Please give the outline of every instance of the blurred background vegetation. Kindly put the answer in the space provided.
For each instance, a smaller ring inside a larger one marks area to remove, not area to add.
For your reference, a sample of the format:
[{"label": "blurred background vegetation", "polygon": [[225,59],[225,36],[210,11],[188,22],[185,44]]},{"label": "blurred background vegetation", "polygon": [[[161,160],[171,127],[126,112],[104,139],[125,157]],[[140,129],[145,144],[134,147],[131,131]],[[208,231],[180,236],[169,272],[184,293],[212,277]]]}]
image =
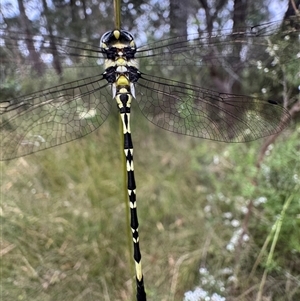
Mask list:
[{"label": "blurred background vegetation", "polygon": [[[245,144],[225,144],[172,134],[155,127],[141,115],[137,106],[133,104],[132,122],[139,217],[145,284],[149,300],[223,300],[300,300],[300,197],[299,56],[286,46],[283,27],[268,42],[279,46],[276,56],[285,63],[270,64],[262,69],[243,61],[244,66],[228,71],[228,66],[206,65],[200,72],[198,68],[182,69],[182,78],[175,72],[174,77],[204,87],[229,93],[239,93],[280,102],[290,111],[293,118],[289,128],[276,136]],[[123,179],[118,113],[116,109],[99,130],[80,140],[22,158],[1,163],[1,286],[2,300],[135,300],[131,246],[126,219],[126,208],[122,191]],[[173,1],[124,1],[122,5],[122,27],[131,31],[139,45],[143,45],[173,35],[185,35],[193,31],[203,34],[245,25],[250,26],[273,20],[285,20],[298,13],[299,1],[207,1],[203,0]],[[51,34],[97,45],[102,34],[114,27],[112,1],[43,1],[2,1],[1,10],[1,30],[30,31],[35,34]],[[23,53],[10,53],[0,40],[1,68],[1,100],[31,92],[98,72],[101,67],[84,68],[88,62],[81,61],[75,62],[80,68],[65,68],[60,72],[55,65],[50,67],[40,61],[38,65]],[[299,44],[299,31],[288,36],[295,41],[289,45]],[[266,61],[273,61],[272,54],[266,48]],[[155,70],[155,75],[164,75],[165,70]],[[299,30],[299,20],[295,19],[294,28]],[[42,58],[42,50],[37,55]]]}]

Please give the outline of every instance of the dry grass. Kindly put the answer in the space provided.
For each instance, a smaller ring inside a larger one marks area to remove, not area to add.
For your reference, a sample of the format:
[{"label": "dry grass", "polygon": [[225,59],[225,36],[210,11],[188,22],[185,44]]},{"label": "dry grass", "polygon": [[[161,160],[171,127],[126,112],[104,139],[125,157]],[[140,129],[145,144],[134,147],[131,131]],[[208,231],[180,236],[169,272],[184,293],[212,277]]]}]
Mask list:
[{"label": "dry grass", "polygon": [[[100,129],[87,137],[65,145],[12,161],[1,163],[1,230],[2,301],[28,300],[32,301],[67,300],[135,300],[133,262],[130,256],[131,242],[127,238],[126,207],[123,198],[123,183],[120,152],[118,116],[114,114]],[[263,270],[263,260],[251,279],[247,279],[261,246],[254,238],[267,236],[272,219],[262,207],[255,207],[248,234],[251,239],[242,243],[239,250],[230,251],[226,248],[238,227],[231,222],[237,220],[241,224],[246,215],[241,210],[249,201],[262,197],[262,190],[253,187],[251,180],[254,174],[254,165],[259,142],[246,145],[229,145],[180,136],[163,131],[151,125],[136,112],[133,118],[133,136],[135,148],[135,166],[142,255],[146,289],[149,300],[182,300],[186,291],[191,290],[200,283],[211,293],[215,292],[228,297],[241,296],[240,300],[250,300],[257,290]],[[295,292],[292,297],[299,296],[299,260],[294,268],[290,268],[291,262],[285,262],[285,266],[276,266],[276,260],[264,294],[272,293],[276,296],[271,300],[297,300],[280,297],[281,286],[288,283]],[[292,139],[298,147],[291,156],[295,162],[286,167],[282,166],[281,175],[291,173],[290,167],[295,165],[299,151],[299,134],[281,142],[290,144]],[[206,268],[216,281],[212,283],[208,275],[199,277],[199,267]],[[295,243],[295,256],[299,255],[299,244]],[[298,192],[290,191],[285,194],[293,194],[300,199]],[[299,221],[293,228],[299,232]],[[288,250],[283,250],[282,256],[286,256]],[[278,152],[284,150],[278,145]],[[240,262],[234,262],[238,255]],[[206,285],[202,282],[206,278]]]}]

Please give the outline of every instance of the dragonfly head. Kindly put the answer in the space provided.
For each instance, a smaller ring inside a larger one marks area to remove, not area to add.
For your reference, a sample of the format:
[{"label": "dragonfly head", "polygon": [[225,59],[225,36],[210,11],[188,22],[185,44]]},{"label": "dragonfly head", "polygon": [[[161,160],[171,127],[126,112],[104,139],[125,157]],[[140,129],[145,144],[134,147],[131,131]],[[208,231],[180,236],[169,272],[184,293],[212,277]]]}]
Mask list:
[{"label": "dragonfly head", "polygon": [[108,48],[114,47],[120,49],[122,49],[126,47],[130,47],[134,52],[136,49],[136,47],[133,36],[127,31],[126,30],[122,30],[114,29],[116,30],[106,32],[101,38],[100,41],[100,46],[104,51],[110,49]]}]

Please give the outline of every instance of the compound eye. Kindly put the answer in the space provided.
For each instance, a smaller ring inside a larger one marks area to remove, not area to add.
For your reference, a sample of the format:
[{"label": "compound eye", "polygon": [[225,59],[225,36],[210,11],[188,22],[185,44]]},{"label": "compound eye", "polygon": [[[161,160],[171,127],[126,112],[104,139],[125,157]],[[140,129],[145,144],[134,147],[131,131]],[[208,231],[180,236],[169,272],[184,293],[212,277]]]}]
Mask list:
[{"label": "compound eye", "polygon": [[128,42],[132,41],[133,39],[133,37],[131,33],[125,30],[122,30],[121,33]]},{"label": "compound eye", "polygon": [[107,44],[108,41],[110,40],[113,33],[112,31],[107,31],[109,32],[104,33],[101,38],[100,41],[100,45],[102,45],[102,43]]}]

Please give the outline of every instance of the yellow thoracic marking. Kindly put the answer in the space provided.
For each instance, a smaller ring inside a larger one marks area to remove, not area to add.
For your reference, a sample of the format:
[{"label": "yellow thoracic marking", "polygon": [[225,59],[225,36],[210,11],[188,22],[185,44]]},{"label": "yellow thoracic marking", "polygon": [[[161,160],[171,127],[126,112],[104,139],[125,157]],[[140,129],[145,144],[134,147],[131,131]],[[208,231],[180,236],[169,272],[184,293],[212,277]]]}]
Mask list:
[{"label": "yellow thoracic marking", "polygon": [[109,69],[107,68],[112,67],[116,66],[116,62],[110,59],[106,59],[105,62],[105,69]]},{"label": "yellow thoracic marking", "polygon": [[139,67],[138,61],[136,59],[132,59],[129,61],[127,61],[127,65],[130,66],[134,67],[138,69]]},{"label": "yellow thoracic marking", "polygon": [[117,85],[122,86],[129,86],[129,83],[130,85],[128,78],[127,80],[126,76],[122,75],[120,75],[117,80],[116,83]]},{"label": "yellow thoracic marking", "polygon": [[117,59],[116,65],[119,66],[125,66],[127,62],[125,59],[120,57],[120,58]]},{"label": "yellow thoracic marking", "polygon": [[128,93],[130,92],[124,87],[121,87],[119,91],[119,93],[123,94]]}]

